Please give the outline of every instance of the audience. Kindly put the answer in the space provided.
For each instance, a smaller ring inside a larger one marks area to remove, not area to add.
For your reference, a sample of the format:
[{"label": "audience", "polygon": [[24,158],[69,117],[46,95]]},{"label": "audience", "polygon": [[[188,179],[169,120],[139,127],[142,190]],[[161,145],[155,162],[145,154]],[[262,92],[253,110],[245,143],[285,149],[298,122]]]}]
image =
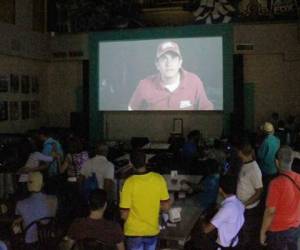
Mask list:
[{"label": "audience", "polygon": [[269,187],[261,230],[260,231],[260,242],[264,245],[268,245],[268,249],[273,250],[281,250],[285,249],[292,250],[297,250],[297,242],[300,236],[300,175],[292,171],[291,167],[293,159],[293,150],[288,146],[282,146],[278,152],[276,162],[279,172],[279,176],[272,180]]},{"label": "audience", "polygon": [[219,210],[214,216],[208,223],[203,223],[203,230],[206,235],[211,232],[216,228],[218,232],[218,237],[215,243],[209,240],[205,241],[204,246],[199,247],[204,250],[217,249],[220,247],[235,247],[239,242],[238,235],[243,225],[244,221],[244,212],[245,208],[241,201],[237,198],[236,193],[236,181],[235,177],[231,176],[223,176],[220,180],[220,193],[224,199]]},{"label": "audience", "polygon": [[239,148],[238,153],[243,162],[241,170],[238,177],[237,192],[237,197],[242,201],[246,208],[244,216],[245,216],[245,222],[243,227],[241,231],[241,241],[242,249],[247,249],[251,250],[260,248],[259,239],[259,232],[261,220],[262,218],[259,204],[263,188],[262,177],[261,171],[257,163],[253,158],[254,151],[249,143],[243,143]]},{"label": "audience", "polygon": [[[13,223],[13,227],[18,227],[22,223],[24,228],[34,221],[44,217],[53,217],[56,215],[57,205],[57,198],[51,195],[47,195],[41,192],[43,185],[43,175],[39,172],[32,172],[29,173],[27,185],[28,189],[31,193],[30,197],[29,197],[16,203],[16,209],[15,213],[19,216]],[[33,244],[38,241],[36,228],[33,225],[27,232],[25,238],[26,243]]]},{"label": "audience", "polygon": [[113,222],[107,220],[102,217],[107,206],[107,196],[106,192],[102,189],[96,189],[90,193],[89,200],[89,206],[90,212],[88,218],[79,218],[74,221],[71,225],[69,229],[67,235],[71,246],[76,240],[89,239],[96,239],[101,241],[106,245],[112,246],[116,246],[117,250],[124,250],[124,238],[123,233],[121,227],[117,224]]},{"label": "audience", "polygon": [[169,196],[165,179],[159,174],[152,172],[148,172],[145,163],[146,156],[144,152],[140,151],[131,152],[130,161],[137,172],[126,180],[121,191],[120,203],[121,215],[125,222],[124,227],[124,233],[126,237],[127,250],[155,250],[157,245],[159,230],[159,217],[160,209],[165,211],[169,209],[170,205]]}]

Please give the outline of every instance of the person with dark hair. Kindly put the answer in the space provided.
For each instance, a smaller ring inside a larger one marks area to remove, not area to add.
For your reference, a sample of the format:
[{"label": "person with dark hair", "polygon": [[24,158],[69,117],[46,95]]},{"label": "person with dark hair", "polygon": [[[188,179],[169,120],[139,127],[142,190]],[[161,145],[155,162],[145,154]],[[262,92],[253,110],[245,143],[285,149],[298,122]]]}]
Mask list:
[{"label": "person with dark hair", "polygon": [[125,180],[121,193],[120,202],[119,206],[121,211],[121,217],[125,220],[124,229],[124,233],[126,237],[127,249],[130,250],[155,250],[157,245],[159,230],[159,217],[160,209],[165,211],[169,209],[170,205],[170,201],[166,181],[160,174],[147,171],[145,159],[146,159],[145,153],[141,151],[133,151],[130,156],[130,161],[135,170],[135,174]]},{"label": "person with dark hair", "polygon": [[124,243],[124,236],[121,227],[116,223],[107,220],[102,217],[107,206],[107,195],[104,189],[97,189],[90,192],[88,202],[89,200],[89,208],[90,212],[88,218],[79,218],[74,221],[71,225],[68,231],[67,235],[70,246],[75,240],[90,239],[96,239],[101,241],[106,245],[112,246],[116,246],[117,250],[125,250]]},{"label": "person with dark hair", "polygon": [[238,148],[238,153],[243,162],[238,178],[237,191],[237,196],[243,203],[246,207],[245,212],[245,223],[241,231],[241,238],[240,242],[242,246],[242,249],[246,250],[259,249],[260,245],[259,240],[259,232],[262,215],[261,211],[261,207],[258,206],[260,201],[261,196],[263,189],[262,176],[261,171],[257,163],[253,158],[254,152],[252,146],[248,143],[244,143]]},{"label": "person with dark hair", "polygon": [[187,135],[187,139],[182,148],[182,154],[183,160],[187,166],[193,162],[193,160],[196,160],[199,154],[199,150],[198,146],[201,135],[200,131],[198,130],[193,130]]},{"label": "person with dark hair", "polygon": [[96,149],[95,147],[96,155],[92,158],[87,160],[83,165],[80,171],[80,174],[86,178],[87,178],[95,174],[97,180],[98,186],[98,188],[103,188],[108,194],[108,198],[111,202],[114,198],[114,166],[111,162],[107,160],[108,148],[108,147],[104,142],[100,141],[96,143]]},{"label": "person with dark hair", "polygon": [[288,146],[284,146],[279,149],[277,156],[276,163],[280,175],[272,180],[269,186],[263,220],[260,232],[260,241],[262,245],[267,245],[269,250],[281,250],[285,249],[290,250],[297,250],[297,242],[300,236],[300,175],[292,171],[291,169],[294,153],[292,149]]},{"label": "person with dark hair", "polygon": [[216,228],[218,232],[218,237],[215,243],[212,241],[207,241],[208,246],[204,247],[205,250],[212,249],[224,248],[237,246],[239,240],[238,235],[244,223],[244,212],[245,208],[241,201],[237,198],[236,193],[236,186],[237,188],[236,178],[233,176],[222,176],[219,183],[220,188],[219,190],[220,194],[224,197],[224,201],[221,203],[221,207],[211,220],[203,223],[203,231],[206,235],[211,232]]},{"label": "person with dark hair", "polygon": [[128,105],[128,110],[141,110],[145,109],[150,110],[162,110],[166,109],[171,110],[213,110],[214,108],[213,104],[207,97],[203,83],[198,76],[190,72],[183,70],[182,65],[182,57],[179,46],[175,41],[164,41],[158,45],[156,53],[156,60],[155,65],[159,73],[148,77],[140,81],[131,98]]}]

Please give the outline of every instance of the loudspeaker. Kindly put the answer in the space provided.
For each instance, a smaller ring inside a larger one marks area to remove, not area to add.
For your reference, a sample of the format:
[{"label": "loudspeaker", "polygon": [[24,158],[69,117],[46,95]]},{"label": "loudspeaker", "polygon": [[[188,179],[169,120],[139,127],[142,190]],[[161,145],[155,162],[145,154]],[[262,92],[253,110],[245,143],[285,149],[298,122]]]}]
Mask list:
[{"label": "loudspeaker", "polygon": [[88,137],[88,124],[86,120],[86,115],[82,112],[71,112],[70,117],[70,125],[71,129],[76,135],[84,137]]}]

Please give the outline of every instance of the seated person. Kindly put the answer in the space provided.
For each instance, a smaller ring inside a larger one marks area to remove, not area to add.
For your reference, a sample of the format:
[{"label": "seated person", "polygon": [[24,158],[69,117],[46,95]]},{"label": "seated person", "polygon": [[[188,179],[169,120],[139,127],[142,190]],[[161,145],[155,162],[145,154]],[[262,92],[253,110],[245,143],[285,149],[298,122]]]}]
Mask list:
[{"label": "seated person", "polygon": [[198,193],[193,196],[193,200],[198,204],[205,210],[209,208],[214,205],[217,199],[219,187],[219,181],[220,177],[219,172],[219,166],[217,161],[212,159],[207,159],[209,160],[206,160],[208,175],[203,178],[200,182],[201,183],[195,184],[182,179],[181,184],[185,184],[189,185],[192,189],[192,191]]},{"label": "seated person", "polygon": [[90,215],[86,218],[80,218],[75,220],[71,225],[68,232],[67,239],[71,247],[75,240],[80,240],[89,238],[96,239],[101,241],[105,244],[111,245],[115,245],[118,250],[124,250],[124,238],[123,233],[121,227],[117,224],[113,222],[107,220],[103,218],[103,215],[107,205],[107,197],[106,192],[102,189],[96,189],[90,193],[89,200]]},{"label": "seated person", "polygon": [[218,233],[218,237],[215,243],[210,240],[205,241],[204,245],[208,245],[202,248],[206,250],[211,249],[219,249],[221,245],[221,247],[235,247],[238,243],[238,234],[240,230],[244,223],[244,212],[245,208],[241,201],[237,198],[236,193],[236,178],[232,176],[223,176],[220,180],[220,194],[225,198],[221,205],[220,209],[218,211],[209,222],[203,222],[203,230],[205,234],[207,234],[217,229]]},{"label": "seated person", "polygon": [[[31,194],[28,198],[17,202],[16,207],[16,215],[21,216],[13,222],[13,229],[16,225],[18,227],[20,223],[23,223],[23,228],[25,228],[32,222],[36,220],[40,219],[44,217],[53,217],[56,215],[57,207],[57,198],[51,195],[47,195],[41,192],[43,185],[43,175],[39,172],[30,172],[28,178],[27,184],[28,190]],[[29,244],[34,243],[38,241],[36,228],[33,225],[27,232],[25,238],[25,242]]]}]

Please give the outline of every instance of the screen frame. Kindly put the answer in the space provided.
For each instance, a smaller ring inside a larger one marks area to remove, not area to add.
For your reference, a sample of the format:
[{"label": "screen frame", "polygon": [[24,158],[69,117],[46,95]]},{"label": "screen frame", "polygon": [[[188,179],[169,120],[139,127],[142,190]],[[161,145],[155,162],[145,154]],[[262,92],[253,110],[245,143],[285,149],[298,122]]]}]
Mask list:
[{"label": "screen frame", "polygon": [[[99,71],[98,73],[99,63],[98,57],[99,51],[99,42],[108,41],[129,41],[157,39],[168,39],[202,37],[213,37],[217,36],[222,37],[223,45],[223,111],[187,111],[190,112],[218,112],[223,113],[224,127],[224,131],[229,130],[229,118],[233,108],[233,28],[231,24],[219,24],[215,25],[199,25],[175,27],[165,27],[129,30],[121,30],[98,32],[89,33],[89,49],[90,69],[89,92],[89,136],[91,141],[103,139],[104,135],[104,126],[103,122],[104,112],[115,112],[113,111],[98,111],[98,102],[99,98],[98,93]],[[133,111],[136,112],[165,112],[163,111]],[[173,111],[176,112],[188,112],[186,111]],[[134,112],[132,111],[121,111],[124,112]]]}]

